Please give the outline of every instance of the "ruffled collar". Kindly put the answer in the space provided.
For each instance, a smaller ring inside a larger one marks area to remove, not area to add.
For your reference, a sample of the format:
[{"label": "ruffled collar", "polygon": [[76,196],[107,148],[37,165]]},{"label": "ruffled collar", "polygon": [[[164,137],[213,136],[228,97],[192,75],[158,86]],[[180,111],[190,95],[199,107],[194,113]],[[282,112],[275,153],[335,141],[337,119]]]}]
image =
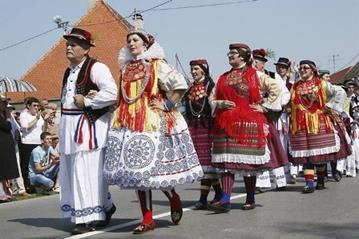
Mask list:
[{"label": "ruffled collar", "polygon": [[127,46],[124,47],[120,50],[118,60],[121,70],[129,61],[140,60],[163,59],[165,58],[165,54],[163,48],[156,42],[154,42],[149,49],[136,57],[133,57],[129,50]]}]

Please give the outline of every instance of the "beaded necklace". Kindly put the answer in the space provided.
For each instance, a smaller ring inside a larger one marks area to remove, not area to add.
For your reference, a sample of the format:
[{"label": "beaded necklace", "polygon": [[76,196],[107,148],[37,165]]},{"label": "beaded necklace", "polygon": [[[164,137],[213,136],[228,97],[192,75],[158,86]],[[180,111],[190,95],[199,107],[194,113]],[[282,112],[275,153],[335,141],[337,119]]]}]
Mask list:
[{"label": "beaded necklace", "polygon": [[[299,96],[300,103],[308,112],[313,105],[316,100],[317,100],[318,96],[317,94],[319,89],[318,88],[315,84],[315,82],[311,80],[312,81],[307,82],[303,82],[302,84],[297,87],[297,91]],[[307,106],[303,100],[304,95],[305,97],[306,95],[308,100],[309,98],[309,103]]]},{"label": "beaded necklace", "polygon": [[[188,95],[189,103],[190,110],[192,115],[199,118],[205,107],[206,101],[207,92],[209,84],[209,82],[208,81],[205,87],[204,87],[202,83],[201,85],[199,84],[194,86],[195,89],[191,90],[190,94]],[[199,99],[203,99],[203,102],[201,106],[199,111],[196,111],[193,106],[192,103],[192,101],[196,100],[197,102]]]},{"label": "beaded necklace", "polygon": [[[121,83],[121,89],[122,97],[127,104],[131,104],[141,97],[145,90],[149,81],[150,77],[150,63],[146,63],[144,62],[146,61],[142,60],[138,62],[132,62],[125,65],[123,70],[122,73],[123,77],[123,81]],[[127,82],[132,83],[130,82],[140,80],[143,79],[142,83],[139,89],[137,94],[133,97],[132,98],[127,95],[126,91],[125,86]]]}]

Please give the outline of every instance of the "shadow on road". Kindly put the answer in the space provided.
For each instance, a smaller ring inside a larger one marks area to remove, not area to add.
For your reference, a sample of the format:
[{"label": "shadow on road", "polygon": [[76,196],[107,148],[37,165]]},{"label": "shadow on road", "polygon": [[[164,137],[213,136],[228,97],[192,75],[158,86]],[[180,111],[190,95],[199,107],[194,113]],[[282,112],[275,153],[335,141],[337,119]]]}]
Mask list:
[{"label": "shadow on road", "polygon": [[[66,232],[70,232],[73,228],[74,224],[69,221],[71,220],[64,218],[65,219],[59,218],[21,218],[17,219],[7,220],[10,222],[15,222],[23,224],[41,228],[51,228],[62,231]],[[134,220],[132,219],[120,219],[112,218],[111,222],[108,226],[116,225],[126,223]]]},{"label": "shadow on road", "polygon": [[330,223],[319,223],[313,222],[303,223],[299,222],[297,223],[282,223],[276,226],[278,230],[286,233],[295,234],[299,234],[305,236],[315,236],[329,238],[336,238],[355,239],[359,238],[359,223],[355,223],[339,224],[341,225]]}]

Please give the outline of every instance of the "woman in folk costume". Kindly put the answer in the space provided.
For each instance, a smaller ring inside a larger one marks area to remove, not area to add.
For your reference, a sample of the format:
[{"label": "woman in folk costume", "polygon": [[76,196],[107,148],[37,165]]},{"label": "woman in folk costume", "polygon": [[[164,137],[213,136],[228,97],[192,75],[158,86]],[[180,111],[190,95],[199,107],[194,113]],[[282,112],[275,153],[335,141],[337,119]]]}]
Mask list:
[{"label": "woman in folk costume", "polygon": [[326,104],[327,104],[330,98],[335,96],[335,88],[328,82],[321,80],[318,76],[316,65],[313,61],[307,60],[302,60],[299,69],[300,78],[293,86],[291,94],[291,105],[290,128],[289,137],[290,135],[290,152],[292,156],[291,161],[295,164],[304,164],[304,176],[306,181],[306,185],[303,189],[303,193],[310,193],[314,192],[314,166],[316,167],[317,177],[317,189],[324,189],[325,163],[347,157],[351,153],[351,149],[347,142],[342,127],[333,120],[333,114]]},{"label": "woman in folk costume", "polygon": [[201,178],[203,174],[186,122],[175,106],[188,87],[184,77],[165,62],[163,50],[158,43],[142,29],[142,18],[137,19],[137,27],[129,32],[127,36],[127,46],[121,49],[119,57],[119,62],[122,73],[120,77],[120,89],[117,110],[113,113],[112,125],[109,135],[108,148],[104,167],[105,177],[110,184],[115,184],[123,188],[136,190],[143,216],[143,220],[139,226],[134,229],[133,234],[140,234],[153,229],[157,226],[153,220],[151,190],[156,189],[162,190],[170,200],[171,208],[171,218],[174,224],[178,224],[182,216],[182,210],[180,198],[173,188],[177,185],[191,183]]},{"label": "woman in folk costume", "polygon": [[269,124],[264,112],[268,110],[281,110],[280,97],[281,88],[277,82],[263,73],[257,72],[250,64],[251,53],[250,49],[247,45],[240,43],[234,43],[229,46],[229,52],[227,55],[232,69],[219,77],[213,96],[212,102],[215,118],[212,164],[221,171],[221,175],[223,195],[220,201],[216,202],[208,207],[217,212],[228,212],[230,209],[230,198],[232,191],[235,173],[242,173],[244,178],[245,187],[247,194],[246,202],[242,207],[243,210],[255,209],[255,200],[254,196],[256,183],[256,174],[262,171],[274,168],[288,163],[288,161],[281,163],[276,160],[286,159],[286,155],[276,134],[276,130],[273,124]]},{"label": "woman in folk costume", "polygon": [[208,98],[212,91],[215,84],[210,76],[208,62],[204,59],[190,60],[191,73],[194,80],[192,85],[183,97],[184,101],[186,119],[188,124],[192,139],[204,173],[204,176],[201,180],[201,191],[200,200],[195,205],[195,209],[200,210],[207,209],[207,199],[211,186],[215,191],[215,196],[213,201],[217,201],[221,198],[222,194],[218,176],[216,169],[211,164],[211,151],[213,134],[212,133],[214,122],[211,113],[211,109]]}]

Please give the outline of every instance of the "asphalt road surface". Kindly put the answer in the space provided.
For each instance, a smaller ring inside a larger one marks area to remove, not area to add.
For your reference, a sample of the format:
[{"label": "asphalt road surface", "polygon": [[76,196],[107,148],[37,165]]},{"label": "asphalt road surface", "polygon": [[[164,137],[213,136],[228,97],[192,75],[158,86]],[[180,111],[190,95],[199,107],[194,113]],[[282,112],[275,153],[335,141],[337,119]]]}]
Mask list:
[{"label": "asphalt road surface", "polygon": [[[164,194],[159,191],[154,191],[153,196],[154,213],[157,225],[156,230],[140,235],[133,235],[132,230],[139,224],[140,212],[134,190],[120,190],[116,187],[111,187],[112,196],[117,208],[110,225],[102,230],[74,236],[69,233],[73,227],[69,219],[62,218],[59,209],[59,196],[55,195],[26,200],[0,204],[0,239],[55,238],[99,238],[103,239],[112,238],[122,239],[135,238],[147,239],[151,238],[176,239],[217,239],[221,238],[236,239],[272,239],[330,239],[334,238],[343,239],[359,239],[359,178],[344,178],[339,183],[332,181],[327,183],[327,189],[308,194],[300,193],[304,183],[302,178],[294,185],[288,186],[286,191],[270,190],[256,196],[256,209],[248,211],[241,211],[240,206],[245,202],[245,197],[242,179],[237,176],[234,191],[232,195],[232,209],[229,213],[215,214],[209,211],[194,211],[193,206],[199,197],[199,183],[176,188],[182,199],[184,210],[184,214],[180,225],[172,225],[169,215],[169,203]],[[208,198],[213,199],[213,191]]]}]

